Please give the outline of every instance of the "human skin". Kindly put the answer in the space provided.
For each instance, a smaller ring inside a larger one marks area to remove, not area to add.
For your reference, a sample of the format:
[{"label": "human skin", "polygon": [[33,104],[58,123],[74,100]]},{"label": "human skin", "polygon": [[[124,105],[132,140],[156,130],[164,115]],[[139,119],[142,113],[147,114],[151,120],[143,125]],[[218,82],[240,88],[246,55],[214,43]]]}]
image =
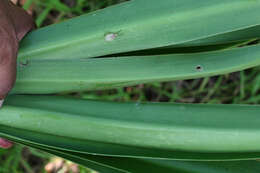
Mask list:
[{"label": "human skin", "polygon": [[[1,108],[5,98],[9,92],[13,87],[16,79],[16,75],[17,55],[19,47],[19,43],[22,39],[29,31],[33,29],[35,25],[31,16],[27,14],[25,10],[12,4],[9,0],[0,0],[0,108]],[[12,143],[4,139],[0,138],[0,147],[5,148],[11,148]]]}]

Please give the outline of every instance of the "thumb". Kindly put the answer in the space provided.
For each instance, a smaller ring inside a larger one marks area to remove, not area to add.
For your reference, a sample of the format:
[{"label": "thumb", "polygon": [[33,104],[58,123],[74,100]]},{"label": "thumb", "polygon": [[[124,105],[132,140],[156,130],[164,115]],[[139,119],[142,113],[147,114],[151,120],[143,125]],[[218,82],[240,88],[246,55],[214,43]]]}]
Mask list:
[{"label": "thumb", "polygon": [[25,35],[28,32],[34,27],[34,23],[30,15],[27,14],[23,9],[16,6],[7,0],[0,0],[0,99],[2,103],[3,100],[12,88],[15,82],[16,78],[16,67],[17,63],[16,62],[19,42]]},{"label": "thumb", "polygon": [[[16,61],[18,49],[18,41],[14,32],[12,28],[12,25],[8,25],[8,24],[5,20],[1,20],[3,18],[0,18],[0,96],[0,100],[4,99],[8,93],[12,88],[15,82],[16,76]],[[2,26],[3,23],[7,25]]]}]

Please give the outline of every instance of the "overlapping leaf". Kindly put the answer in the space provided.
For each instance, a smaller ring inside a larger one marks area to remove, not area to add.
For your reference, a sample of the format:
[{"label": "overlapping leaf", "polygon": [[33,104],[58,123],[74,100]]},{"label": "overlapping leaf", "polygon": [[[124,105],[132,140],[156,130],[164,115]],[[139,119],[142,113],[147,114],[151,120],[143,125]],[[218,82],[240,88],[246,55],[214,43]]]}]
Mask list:
[{"label": "overlapping leaf", "polygon": [[72,99],[59,97],[37,96],[14,96],[7,99],[7,104],[0,112],[0,132],[26,140],[36,144],[62,150],[83,153],[88,153],[111,156],[145,157],[156,158],[194,160],[216,160],[253,159],[259,157],[260,153],[260,141],[257,137],[259,134],[259,113],[260,109],[258,106],[220,105],[197,105],[175,104],[149,103],[143,104],[103,102]]},{"label": "overlapping leaf", "polygon": [[185,0],[180,1],[176,0],[164,0],[162,4],[155,0],[133,0],[125,3],[102,10],[75,18],[71,20],[34,31],[22,42],[19,54],[20,60],[31,58],[42,59],[74,59],[94,57],[139,50],[169,46],[184,47],[189,46],[212,45],[260,37],[260,32],[259,28],[260,22],[260,14],[259,10],[260,4],[260,0],[220,0],[203,1]]},{"label": "overlapping leaf", "polygon": [[189,79],[217,75],[237,71],[260,65],[260,45],[242,48],[232,49],[223,51],[219,51],[191,54],[179,54],[159,55],[127,57],[100,58],[79,60],[28,60],[25,65],[21,64],[18,65],[18,79],[13,93],[25,93],[32,94],[52,93],[68,91],[78,91],[102,89],[114,88],[120,86],[132,85],[149,82],[153,82],[173,80]]}]

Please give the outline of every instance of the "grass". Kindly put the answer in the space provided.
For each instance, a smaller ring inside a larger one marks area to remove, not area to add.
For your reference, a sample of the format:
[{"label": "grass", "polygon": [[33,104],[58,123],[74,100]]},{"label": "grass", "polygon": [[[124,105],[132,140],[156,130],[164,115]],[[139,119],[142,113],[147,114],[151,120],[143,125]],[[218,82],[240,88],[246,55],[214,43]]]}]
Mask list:
[{"label": "grass", "polygon": [[[104,90],[92,92],[71,93],[76,97],[87,99],[94,99],[120,101],[134,101],[139,102],[148,101],[171,102],[198,103],[222,103],[229,104],[233,103],[240,104],[260,104],[260,98],[259,94],[260,90],[260,68],[258,67],[248,70],[234,73],[221,76],[192,80],[167,82],[161,83],[152,83],[135,86],[114,89],[112,90]],[[104,8],[107,6],[126,1],[124,0],[61,0],[27,0],[23,7],[26,9],[31,9],[38,27],[42,27],[54,23],[60,22],[73,17],[96,10]],[[32,173],[45,172],[44,167],[52,156],[36,150],[20,145],[16,145],[15,147],[9,150],[0,150],[0,173]],[[80,167],[80,173],[86,173],[91,172],[89,169]]]}]

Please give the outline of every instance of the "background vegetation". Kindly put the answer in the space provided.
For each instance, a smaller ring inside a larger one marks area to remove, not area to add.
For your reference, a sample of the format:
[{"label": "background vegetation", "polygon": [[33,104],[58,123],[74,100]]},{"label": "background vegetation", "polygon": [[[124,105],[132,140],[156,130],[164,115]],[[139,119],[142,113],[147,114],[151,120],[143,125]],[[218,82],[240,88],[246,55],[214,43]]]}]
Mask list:
[{"label": "background vegetation", "polygon": [[[152,83],[136,86],[132,86],[110,90],[104,90],[92,92],[70,93],[77,97],[88,99],[95,99],[121,101],[132,101],[139,102],[148,101],[171,102],[198,103],[224,103],[228,104],[233,103],[237,103],[258,104],[260,101],[260,95],[258,95],[260,87],[260,68],[259,67],[235,73],[207,78],[192,80],[166,82],[164,83]],[[36,150],[19,145],[16,145],[15,147],[9,150],[0,150],[0,172],[7,173],[36,173],[45,172],[49,170],[62,173],[68,171],[71,167],[71,171],[83,173],[92,172],[86,168],[80,168],[69,162],[65,162],[52,156]],[[38,27],[43,27],[51,24],[60,22],[79,15],[104,8],[108,6],[123,2],[126,0],[21,0],[19,3],[33,15]],[[60,168],[55,170],[55,165]]]}]

